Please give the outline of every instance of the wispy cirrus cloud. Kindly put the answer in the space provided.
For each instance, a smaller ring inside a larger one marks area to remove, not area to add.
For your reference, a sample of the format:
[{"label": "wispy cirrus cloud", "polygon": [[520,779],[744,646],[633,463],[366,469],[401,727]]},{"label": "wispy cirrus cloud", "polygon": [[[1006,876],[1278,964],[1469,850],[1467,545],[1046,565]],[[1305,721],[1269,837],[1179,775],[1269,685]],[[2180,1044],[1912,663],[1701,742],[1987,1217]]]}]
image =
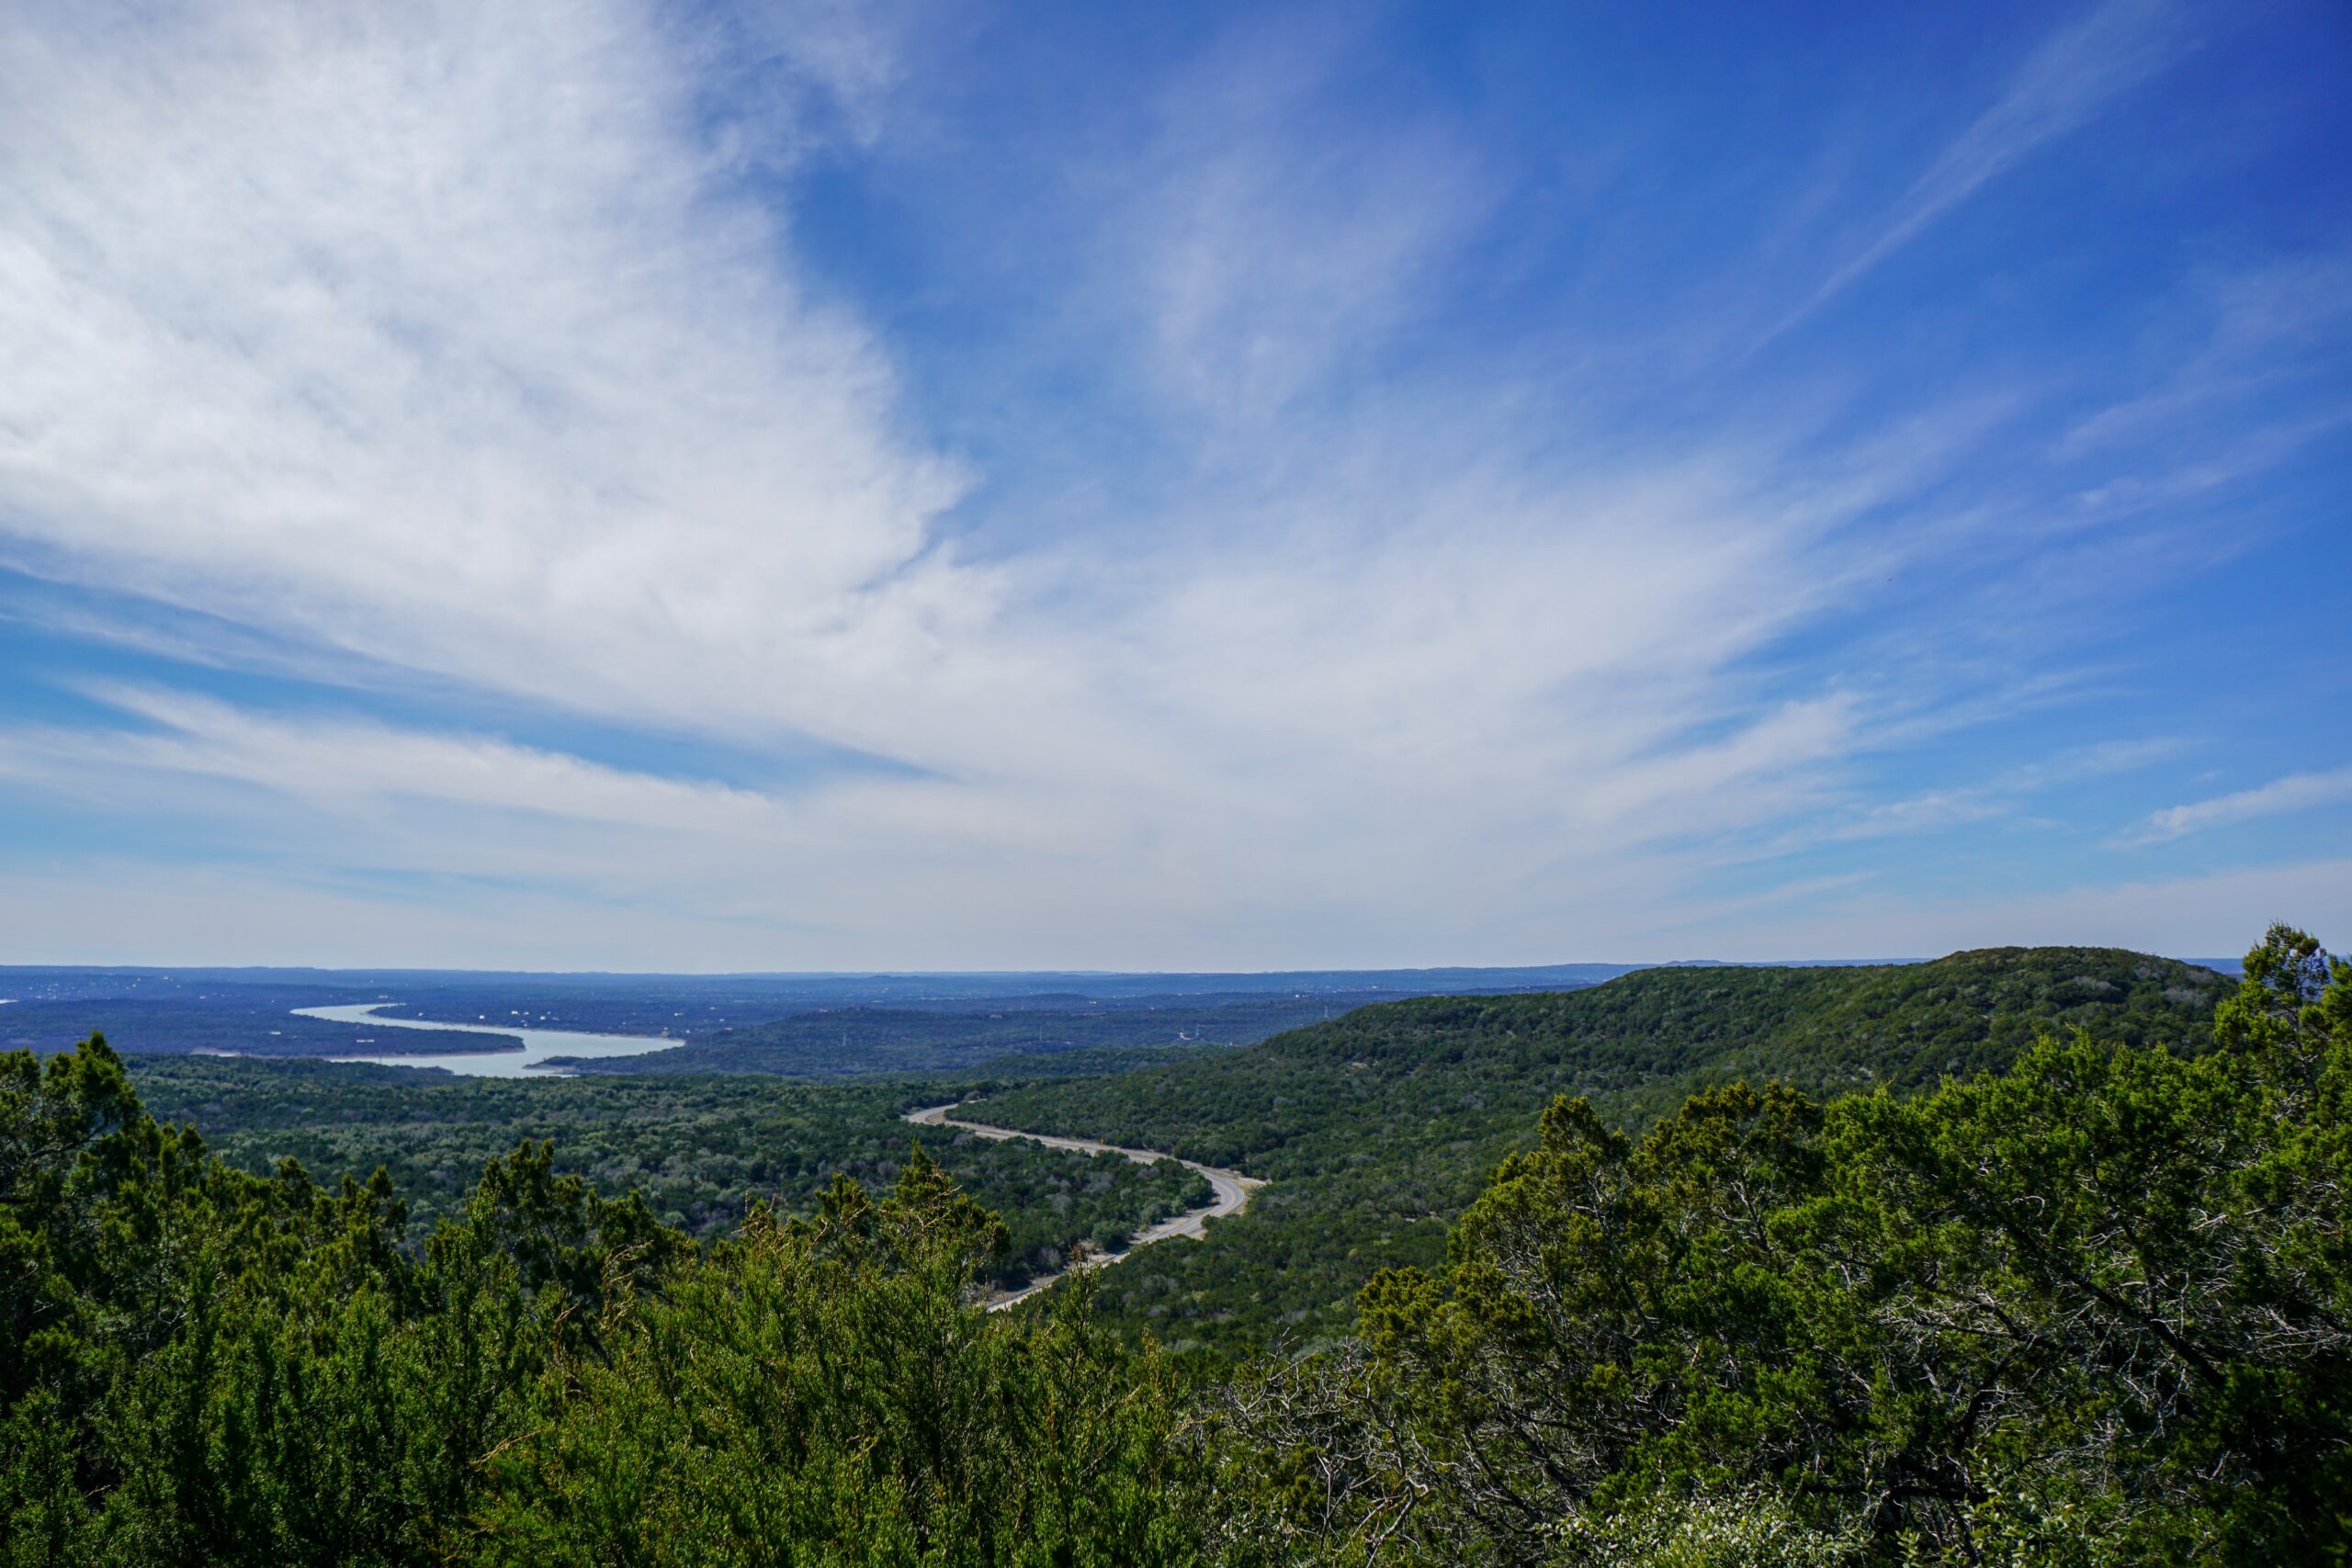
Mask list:
[{"label": "wispy cirrus cloud", "polygon": [[782,815],[777,803],[761,794],[710,781],[683,780],[597,764],[573,755],[486,736],[447,731],[421,732],[336,715],[265,715],[185,692],[114,684],[87,687],[87,695],[141,724],[137,727],[22,729],[0,735],[0,773],[104,790],[107,778],[137,773],[164,780],[214,779],[333,811],[376,802],[416,800],[596,823],[738,836],[773,831],[763,823]]},{"label": "wispy cirrus cloud", "polygon": [[[2060,453],[2074,458],[2158,431],[2179,431],[2188,421],[2211,417],[2216,411],[2307,386],[2344,361],[2352,335],[2352,253],[2320,251],[2290,256],[2249,271],[2206,281],[2198,310],[2183,313],[2197,321],[2205,337],[2151,388],[2141,389],[2075,423],[2060,441]],[[2352,406],[2322,389],[2290,433],[2292,439],[2306,439],[2344,422]]]},{"label": "wispy cirrus cloud", "polygon": [[2198,832],[2273,816],[2312,809],[2352,800],[2352,767],[2325,772],[2290,774],[2256,787],[2156,811],[2132,830],[2120,837],[2119,843],[2133,846],[2165,842]]},{"label": "wispy cirrus cloud", "polygon": [[[780,223],[732,187],[733,169],[696,114],[692,50],[634,5],[542,0],[497,12],[432,4],[382,10],[262,2],[162,18],[101,6],[18,12],[0,35],[0,166],[13,193],[0,257],[0,355],[20,368],[0,386],[0,491],[16,557],[37,571],[144,593],[382,660],[594,709],[847,736],[877,682],[916,693],[998,596],[989,573],[959,564],[932,532],[964,484],[954,461],[901,434],[888,362],[859,324],[770,265]],[[814,57],[864,93],[872,71],[846,46]],[[748,690],[715,672],[745,660],[788,678]]]},{"label": "wispy cirrus cloud", "polygon": [[2134,740],[2115,740],[2073,749],[2051,759],[2008,769],[1980,784],[1945,785],[1870,804],[1838,803],[1802,826],[1776,836],[1758,848],[1762,856],[1786,855],[1825,844],[1858,842],[1943,832],[1977,824],[2018,819],[2037,795],[2071,784],[2143,769],[2179,754],[2187,748],[2177,738],[2154,737]]},{"label": "wispy cirrus cloud", "polygon": [[[2100,481],[2157,493],[2221,443],[2145,453],[2137,414],[2084,438],[2063,491],[2017,456],[2047,377],[1968,391],[1897,377],[1864,417],[1773,383],[1723,397],[1680,377],[1749,320],[1735,310],[1659,349],[1653,314],[1563,283],[1557,254],[1616,243],[1710,299],[1746,265],[1737,251],[1623,237],[1679,184],[1668,169],[1640,200],[1555,177],[1561,149],[1467,115],[1441,90],[1367,105],[1382,19],[1221,20],[1119,81],[1112,125],[1039,129],[1040,164],[998,172],[1005,138],[954,165],[1014,262],[1006,299],[960,297],[959,247],[890,211],[952,94],[904,51],[933,30],[890,7],[657,8],[631,0],[377,7],[236,0],[163,19],[129,4],[21,7],[0,34],[0,560],[31,584],[21,619],[141,665],[136,681],[51,682],[71,720],[0,712],[9,807],[168,829],[208,873],[153,867],[156,952],[212,889],[260,886],[251,864],[334,868],[298,905],[348,910],[385,881],[516,888],[508,927],[442,904],[480,962],[560,959],[565,898],[605,942],[639,920],[642,962],[704,966],[1238,964],[1543,958],[1849,889],[1861,872],[1798,868],[1776,889],[1738,883],[1763,853],[1992,820],[2059,774],[1969,764],[1889,801],[1862,762],[2080,692],[2070,652],[2167,564],[2115,518],[2054,511]],[[1818,261],[1843,287],[2173,59],[2180,39],[2165,7],[2115,3],[2051,40],[1852,256]],[[96,948],[136,911],[66,898],[39,940]],[[963,381],[925,382],[942,340],[984,339]],[[1023,377],[1030,331],[1061,333],[1046,389]],[[890,171],[871,208],[840,197],[865,159]],[[1023,127],[1085,93],[1016,99]],[[2221,367],[2259,376],[2277,332]]]},{"label": "wispy cirrus cloud", "polygon": [[[157,35],[94,11],[21,17],[1,55],[14,184],[0,350],[36,371],[0,387],[0,483],[13,550],[37,572],[145,593],[304,646],[628,725],[708,734],[755,748],[817,740],[915,773],[763,795],[594,765],[553,749],[316,714],[297,723],[183,695],[112,693],[148,731],[90,727],[74,742],[90,765],[223,783],[356,812],[429,803],[436,829],[377,842],[384,858],[511,860],[513,851],[458,815],[622,820],[695,838],[698,865],[732,840],[767,844],[735,868],[826,898],[917,845],[1072,906],[1040,940],[1069,941],[1190,866],[1227,866],[1241,902],[1317,883],[1398,909],[1402,890],[1480,856],[1498,819],[1546,839],[1606,828],[1611,852],[1747,821],[1808,798],[1868,713],[1849,697],[1800,690],[1752,705],[1725,671],[1811,614],[1841,575],[1819,553],[1856,513],[1906,479],[1798,481],[1746,454],[1564,472],[1503,388],[1464,400],[1401,386],[1351,423],[1303,412],[1278,429],[1208,434],[1227,474],[1162,513],[1168,544],[1119,560],[1109,543],[980,561],[947,542],[965,470],[908,430],[890,355],[852,315],[813,298],[779,217],[747,197],[695,108],[695,49],[620,0],[541,0],[498,18],[434,5],[368,17],[258,1]],[[1442,124],[1333,143],[1278,72],[1167,128],[1147,197],[1172,223],[1146,305],[1184,373],[1265,412],[1412,309],[1409,289],[1480,220],[1470,153]],[[870,106],[888,67],[831,49],[779,66]],[[1050,841],[1115,868],[1086,876],[1012,865]],[[16,747],[54,758],[72,738],[45,732]],[[1351,846],[1419,841],[1373,862]]]},{"label": "wispy cirrus cloud", "polygon": [[1181,395],[1225,422],[1282,417],[1294,398],[1326,376],[1361,366],[1386,336],[1428,307],[1430,279],[1446,259],[1472,243],[1503,196],[1507,177],[1453,123],[1424,113],[1374,127],[1344,120],[1329,103],[1336,77],[1363,43],[1326,14],[1308,26],[1277,19],[1241,28],[1167,85],[1152,118],[1152,134],[1121,181],[1132,195],[1115,217],[1116,243],[1148,287],[1148,330],[1170,381]]},{"label": "wispy cirrus cloud", "polygon": [[2176,60],[2189,42],[2187,10],[2175,0],[2102,0],[2078,19],[2049,35],[2022,62],[1994,104],[1942,151],[1880,220],[1869,241],[1829,274],[1807,299],[1771,331],[1776,337],[1876,268],[1984,187],[2047,144],[2084,125],[2120,96],[2152,79]]}]

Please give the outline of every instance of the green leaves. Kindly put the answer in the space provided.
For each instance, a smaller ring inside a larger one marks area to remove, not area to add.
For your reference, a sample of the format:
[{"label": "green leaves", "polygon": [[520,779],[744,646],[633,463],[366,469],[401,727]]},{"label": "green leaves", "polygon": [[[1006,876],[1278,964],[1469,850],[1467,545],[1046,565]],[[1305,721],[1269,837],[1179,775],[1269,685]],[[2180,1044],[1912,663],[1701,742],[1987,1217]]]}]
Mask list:
[{"label": "green leaves", "polygon": [[1198,1521],[1196,1472],[1174,1443],[1174,1390],[1153,1359],[1125,1355],[1087,1323],[1081,1299],[1035,1326],[984,1314],[967,1298],[970,1257],[989,1224],[932,1169],[873,1205],[842,1191],[816,1223],[779,1225],[762,1216],[659,1299],[647,1299],[617,1326],[605,1357],[579,1363],[547,1395],[541,1429],[500,1454],[480,1548],[486,1561],[523,1562],[1159,1562],[1186,1561]]}]

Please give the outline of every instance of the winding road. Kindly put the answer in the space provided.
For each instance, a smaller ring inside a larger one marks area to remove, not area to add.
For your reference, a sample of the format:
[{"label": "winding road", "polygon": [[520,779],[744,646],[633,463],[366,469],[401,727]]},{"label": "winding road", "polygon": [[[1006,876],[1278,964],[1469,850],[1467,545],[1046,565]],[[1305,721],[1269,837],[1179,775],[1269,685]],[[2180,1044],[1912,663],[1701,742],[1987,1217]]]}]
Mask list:
[{"label": "winding road", "polygon": [[[1050,1147],[1094,1155],[1114,1154],[1146,1166],[1168,1158],[1204,1178],[1214,1190],[1212,1203],[1156,1224],[1134,1235],[1125,1250],[1090,1257],[1082,1267],[1105,1267],[1121,1261],[1141,1247],[1178,1235],[1203,1238],[1207,1220],[1238,1214],[1246,1208],[1253,1192],[1268,1184],[1265,1180],[1154,1151],[1117,1146],[1094,1140],[1051,1135],[992,1126],[949,1116],[958,1103],[911,1111],[903,1119],[914,1124],[953,1128],[992,1140],[1027,1139]],[[1001,1292],[989,1302],[989,1311],[1005,1310],[1050,1286],[1071,1270],[1065,1269],[1034,1280],[1018,1292]]]}]

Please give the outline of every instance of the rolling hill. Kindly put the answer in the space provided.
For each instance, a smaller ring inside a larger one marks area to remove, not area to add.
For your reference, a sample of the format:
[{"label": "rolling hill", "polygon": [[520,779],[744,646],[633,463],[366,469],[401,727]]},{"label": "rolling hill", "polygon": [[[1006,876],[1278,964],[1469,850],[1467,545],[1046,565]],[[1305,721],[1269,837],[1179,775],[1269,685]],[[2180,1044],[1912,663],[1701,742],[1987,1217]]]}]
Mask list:
[{"label": "rolling hill", "polygon": [[1589,988],[1555,994],[1430,998],[1376,1005],[1248,1047],[1079,1079],[985,1086],[988,1122],[1164,1150],[1272,1179],[1246,1215],[1218,1224],[1205,1246],[1170,1249],[1103,1283],[1101,1306],[1114,1319],[1153,1329],[1179,1348],[1231,1348],[1287,1337],[1309,1342],[1344,1328],[1357,1288],[1381,1267],[1437,1262],[1447,1228],[1503,1156],[1527,1142],[1541,1109],[1559,1093],[1585,1094],[1612,1122],[1638,1127],[1704,1085],[1736,1078],[1784,1080],[1820,1093],[1884,1087],[1902,1093],[2004,1066],[2040,1032],[2084,1029],[2102,1038],[2199,1052],[2211,1043],[2211,1012],[2230,987],[2215,970],[2141,953],[2102,948],[2006,948],[1968,952],[1917,964],[1836,967],[1676,967],[1638,971]]}]

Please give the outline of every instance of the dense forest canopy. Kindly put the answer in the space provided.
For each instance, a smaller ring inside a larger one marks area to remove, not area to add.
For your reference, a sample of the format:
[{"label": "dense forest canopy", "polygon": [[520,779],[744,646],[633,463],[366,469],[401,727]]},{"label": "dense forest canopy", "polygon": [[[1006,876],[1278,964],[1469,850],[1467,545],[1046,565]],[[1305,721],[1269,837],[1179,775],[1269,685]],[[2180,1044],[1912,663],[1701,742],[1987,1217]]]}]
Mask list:
[{"label": "dense forest canopy", "polygon": [[[885,1189],[843,1179],[702,1240],[672,1226],[639,1194],[605,1194],[540,1141],[505,1151],[419,1236],[391,1174],[322,1185],[291,1161],[255,1174],[153,1115],[110,1047],[0,1057],[0,1518],[8,1562],[1349,1562],[1743,1564],[2341,1561],[2352,1544],[2352,1263],[2343,1220],[2352,1162],[2352,966],[2279,928],[2234,985],[2132,955],[1989,953],[1828,983],[1701,970],[1576,998],[1388,1007],[1260,1046],[1267,1083],[1299,1089],[1317,1058],[1335,1090],[1296,1110],[1280,1094],[1235,1136],[1291,1190],[1345,1172],[1335,1148],[1283,1142],[1337,1136],[1355,1107],[1363,1150],[1483,1160],[1485,1115],[1515,1121],[1514,1151],[1467,1174],[1464,1206],[1430,1219],[1436,1255],[1364,1281],[1350,1329],[1307,1353],[1175,1362],[1095,1299],[1140,1260],[996,1314],[978,1300],[1012,1233],[930,1155],[908,1148]],[[1212,1136],[1206,1094],[1165,1076],[1128,1110]],[[1415,1146],[1404,1111],[1418,1093],[1437,1127]],[[1632,1019],[1659,1048],[1644,1069]]]},{"label": "dense forest canopy", "polygon": [[1611,1122],[1637,1127],[1711,1082],[1781,1080],[1820,1094],[1885,1085],[1903,1091],[1932,1087],[1943,1077],[2003,1068],[2042,1031],[2084,1028],[2103,1039],[2197,1051],[2211,1043],[2213,1008],[2230,986],[2211,969],[2115,949],[2041,948],[1970,951],[1927,964],[1848,967],[1682,967],[1643,970],[1590,988],[1550,995],[1432,998],[1369,1007],[1244,1051],[1160,1062],[1133,1072],[989,1088],[987,1120],[1049,1133],[1080,1133],[1243,1169],[1276,1183],[1203,1247],[1164,1252],[1102,1284],[1102,1310],[1128,1327],[1149,1326],[1180,1349],[1312,1343],[1347,1331],[1357,1289],[1383,1266],[1434,1267],[1442,1259],[1446,1227],[1557,1094],[1588,1097]]},{"label": "dense forest canopy", "polygon": [[[605,1198],[639,1194],[663,1224],[702,1239],[731,1233],[760,1202],[804,1213],[838,1175],[880,1189],[892,1184],[919,1138],[899,1113],[925,1094],[933,1103],[955,1098],[955,1089],[782,1082],[769,1077],[472,1079],[381,1066],[187,1057],[130,1063],[144,1102],[161,1118],[198,1126],[214,1155],[241,1170],[267,1175],[288,1158],[319,1173],[388,1171],[420,1235],[445,1218],[462,1217],[484,1165],[529,1139],[551,1144],[558,1170],[581,1177]],[[1115,1249],[1130,1233],[1209,1201],[1204,1183],[1171,1161],[1146,1168],[1118,1158],[1078,1159],[1023,1142],[995,1143],[941,1129],[919,1134],[958,1183],[1008,1222],[1011,1244],[989,1266],[991,1279],[1011,1286],[1061,1265],[1075,1248]]]}]

